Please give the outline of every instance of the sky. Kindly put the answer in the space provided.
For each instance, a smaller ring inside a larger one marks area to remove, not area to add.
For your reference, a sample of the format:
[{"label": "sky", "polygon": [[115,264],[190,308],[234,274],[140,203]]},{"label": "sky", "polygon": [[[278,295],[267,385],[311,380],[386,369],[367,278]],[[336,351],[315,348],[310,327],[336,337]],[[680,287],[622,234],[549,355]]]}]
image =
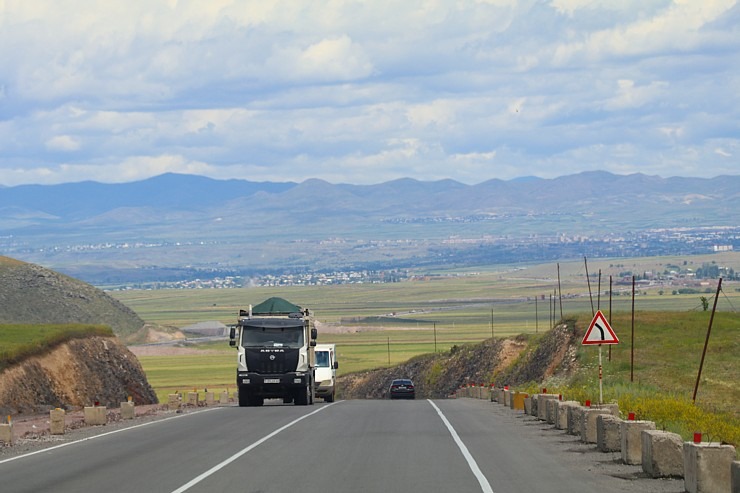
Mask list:
[{"label": "sky", "polygon": [[406,177],[427,181],[451,179],[468,184],[527,176],[550,178],[599,169],[613,173],[707,178],[740,174],[740,5],[734,0],[365,0],[185,0],[0,0],[0,186],[93,181],[110,183],[140,180],[169,172],[258,181],[302,181],[315,177],[334,183],[375,184]]}]

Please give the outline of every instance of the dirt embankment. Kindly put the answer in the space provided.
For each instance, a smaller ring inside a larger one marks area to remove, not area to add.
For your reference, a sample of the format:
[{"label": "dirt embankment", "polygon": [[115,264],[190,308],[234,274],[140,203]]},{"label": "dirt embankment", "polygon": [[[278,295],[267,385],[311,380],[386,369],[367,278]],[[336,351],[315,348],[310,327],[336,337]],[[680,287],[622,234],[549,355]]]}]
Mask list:
[{"label": "dirt embankment", "polygon": [[554,374],[571,372],[575,365],[575,338],[573,324],[567,323],[558,326],[533,342],[531,338],[519,337],[512,339],[490,339],[478,344],[453,347],[449,352],[416,357],[403,364],[393,367],[345,375],[338,379],[338,387],[342,398],[384,398],[392,378],[410,378],[415,382],[417,397],[430,398],[444,397],[453,393],[455,389],[465,384],[477,384],[516,385],[534,381],[538,382]]},{"label": "dirt embankment", "polygon": [[157,397],[150,385],[136,356],[115,338],[103,337],[92,337],[85,339],[76,339],[60,345],[45,355],[32,357],[3,371],[0,375],[0,415],[41,413],[57,407],[69,410],[92,405],[96,402],[103,406],[117,407],[130,396],[137,405],[157,404]]}]

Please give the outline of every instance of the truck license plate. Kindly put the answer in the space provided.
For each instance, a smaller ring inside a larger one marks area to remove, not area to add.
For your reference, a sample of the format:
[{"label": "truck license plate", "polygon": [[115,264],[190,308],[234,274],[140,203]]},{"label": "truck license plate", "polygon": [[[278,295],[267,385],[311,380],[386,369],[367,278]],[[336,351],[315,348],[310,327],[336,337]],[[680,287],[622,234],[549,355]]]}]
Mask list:
[{"label": "truck license plate", "polygon": [[278,384],[280,383],[280,379],[276,378],[265,378],[264,381],[265,384]]}]

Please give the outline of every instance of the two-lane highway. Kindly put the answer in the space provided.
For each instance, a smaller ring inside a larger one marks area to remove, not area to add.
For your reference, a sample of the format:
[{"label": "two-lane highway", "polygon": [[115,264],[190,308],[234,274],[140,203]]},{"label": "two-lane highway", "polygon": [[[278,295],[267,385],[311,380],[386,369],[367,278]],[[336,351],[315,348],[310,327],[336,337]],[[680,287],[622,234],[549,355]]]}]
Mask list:
[{"label": "two-lane highway", "polygon": [[355,400],[306,407],[276,404],[257,408],[222,407],[180,415],[109,433],[89,439],[29,455],[0,460],[0,491],[17,493],[102,491],[111,492],[303,492],[424,492],[451,491],[503,493],[540,491],[572,493],[634,491],[626,481],[577,467],[531,436],[521,436],[528,430],[505,415],[494,413],[492,404],[471,399],[419,401]]}]

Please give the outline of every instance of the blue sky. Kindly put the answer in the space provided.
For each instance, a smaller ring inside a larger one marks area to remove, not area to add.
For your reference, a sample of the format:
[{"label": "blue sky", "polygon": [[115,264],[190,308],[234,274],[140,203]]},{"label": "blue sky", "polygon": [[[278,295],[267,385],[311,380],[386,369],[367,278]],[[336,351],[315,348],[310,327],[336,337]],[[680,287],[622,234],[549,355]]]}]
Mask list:
[{"label": "blue sky", "polygon": [[134,181],[169,172],[258,181],[300,181],[317,177],[335,183],[374,184],[405,177],[423,180],[453,179],[467,184],[532,175],[548,178],[591,170],[669,176],[711,177],[740,172],[740,5],[731,0],[510,1],[504,0],[157,1],[0,0],[0,185],[45,184],[91,180],[106,182]]}]

